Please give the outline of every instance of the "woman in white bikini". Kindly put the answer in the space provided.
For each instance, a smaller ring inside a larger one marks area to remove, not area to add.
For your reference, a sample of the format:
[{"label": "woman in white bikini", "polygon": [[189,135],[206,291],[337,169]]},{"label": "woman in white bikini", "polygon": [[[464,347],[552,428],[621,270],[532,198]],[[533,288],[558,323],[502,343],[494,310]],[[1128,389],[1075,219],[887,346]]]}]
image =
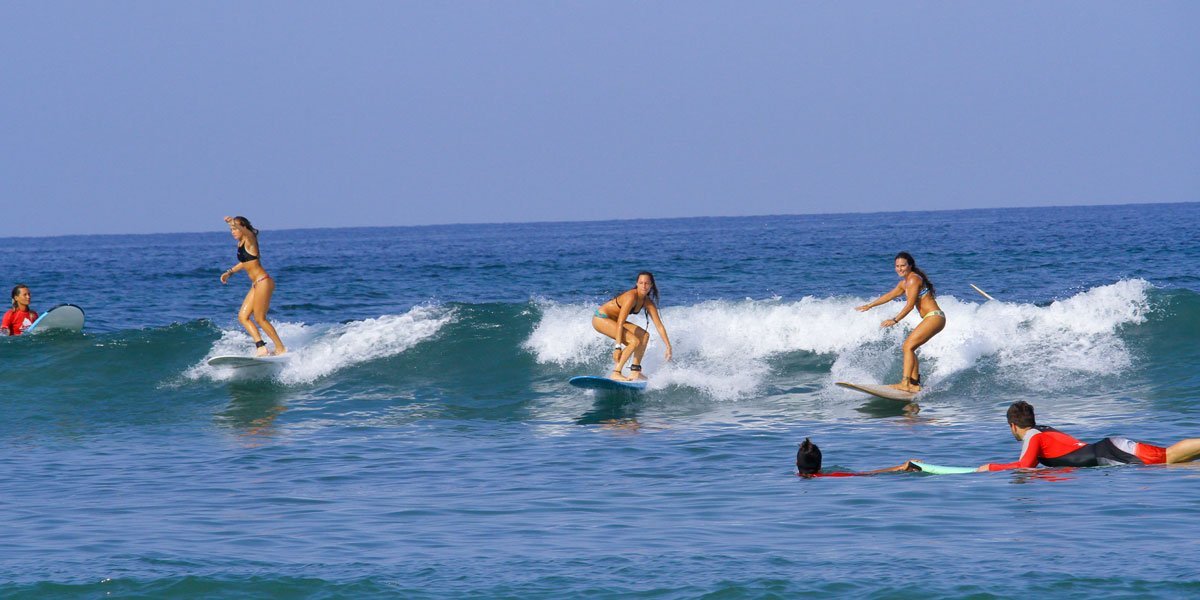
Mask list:
[{"label": "woman in white bikini", "polygon": [[945,327],[946,323],[945,314],[936,303],[934,286],[927,276],[917,265],[914,258],[908,252],[901,252],[896,255],[894,263],[895,271],[901,278],[900,283],[890,292],[865,305],[857,307],[857,311],[865,311],[888,302],[904,294],[907,302],[902,309],[894,318],[883,321],[880,326],[891,327],[898,323],[915,307],[922,319],[909,335],[903,345],[903,366],[901,382],[890,386],[903,391],[915,393],[921,391],[919,364],[915,351]]},{"label": "woman in white bikini", "polygon": [[266,272],[260,262],[261,253],[257,240],[258,230],[254,228],[246,218],[241,216],[231,217],[226,216],[224,220],[230,227],[231,234],[238,243],[237,250],[238,264],[227,270],[219,278],[224,285],[233,273],[245,270],[252,283],[239,311],[237,318],[255,342],[257,356],[267,356],[268,352],[259,330],[260,326],[274,344],[274,355],[281,355],[287,352],[275,329],[267,318],[271,297],[275,288],[275,282]]},{"label": "woman in white bikini", "polygon": [[[614,368],[610,378],[616,380],[635,380],[644,378],[641,373],[641,364],[649,338],[648,331],[627,321],[629,315],[638,314],[643,308],[654,324],[665,345],[665,358],[669,361],[672,356],[672,347],[657,308],[658,293],[653,274],[649,272],[640,272],[635,287],[615,297],[598,308],[592,318],[593,327],[599,332],[613,339],[615,343],[613,354]],[[632,356],[631,376],[627,378],[621,373],[625,364]]]}]

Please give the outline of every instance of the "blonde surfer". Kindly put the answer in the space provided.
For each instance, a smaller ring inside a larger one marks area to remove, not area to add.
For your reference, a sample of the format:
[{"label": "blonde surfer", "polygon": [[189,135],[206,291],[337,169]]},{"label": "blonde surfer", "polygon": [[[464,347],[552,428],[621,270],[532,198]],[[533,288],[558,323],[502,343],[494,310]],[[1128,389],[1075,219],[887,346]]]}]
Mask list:
[{"label": "blonde surfer", "polygon": [[238,264],[222,273],[220,280],[224,285],[231,275],[239,271],[245,271],[252,282],[251,287],[244,299],[237,318],[255,342],[257,356],[267,356],[268,352],[259,330],[259,326],[274,343],[274,355],[282,355],[287,351],[273,326],[267,318],[271,297],[275,288],[275,283],[262,266],[260,260],[261,252],[257,240],[258,230],[252,227],[248,219],[242,216],[232,217],[227,216],[223,219],[229,226],[232,237],[238,242],[237,251]]}]

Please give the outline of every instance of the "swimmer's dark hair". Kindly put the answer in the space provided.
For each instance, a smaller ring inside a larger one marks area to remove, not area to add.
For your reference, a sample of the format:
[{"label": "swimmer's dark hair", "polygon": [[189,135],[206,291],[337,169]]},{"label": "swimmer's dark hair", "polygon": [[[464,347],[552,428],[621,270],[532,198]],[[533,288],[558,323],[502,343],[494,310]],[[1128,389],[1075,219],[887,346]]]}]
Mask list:
[{"label": "swimmer's dark hair", "polygon": [[820,471],[822,463],[822,454],[818,446],[807,438],[800,445],[796,457],[796,467],[800,475],[815,475]]},{"label": "swimmer's dark hair", "polygon": [[234,222],[241,226],[250,231],[257,237],[260,231],[253,227],[250,222],[246,217],[242,216],[237,216],[233,218]]},{"label": "swimmer's dark hair", "polygon": [[912,271],[916,273],[923,278],[926,287],[930,296],[936,296],[934,285],[926,273],[918,267],[916,262],[912,255],[907,252],[899,252],[893,260],[902,258],[906,260]]},{"label": "swimmer's dark hair", "polygon": [[1007,419],[1008,423],[1013,424],[1023,429],[1035,427],[1036,423],[1034,411],[1034,407],[1025,401],[1017,401],[1010,406],[1007,411]]}]

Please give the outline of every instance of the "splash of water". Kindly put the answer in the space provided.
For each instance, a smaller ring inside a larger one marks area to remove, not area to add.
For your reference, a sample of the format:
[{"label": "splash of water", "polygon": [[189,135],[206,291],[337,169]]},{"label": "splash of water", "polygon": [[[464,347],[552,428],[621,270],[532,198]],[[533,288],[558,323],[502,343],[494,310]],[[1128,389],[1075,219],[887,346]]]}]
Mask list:
[{"label": "splash of water", "polygon": [[[898,376],[901,343],[920,319],[913,314],[897,327],[880,328],[882,319],[900,310],[901,302],[866,313],[854,311],[865,299],[840,297],[808,298],[786,303],[779,300],[708,301],[693,305],[665,307],[661,313],[673,345],[674,361],[664,363],[662,342],[653,330],[644,365],[651,379],[650,389],[674,385],[692,387],[718,398],[736,399],[755,392],[771,377],[772,360],[788,353],[804,352],[831,357],[830,380],[879,381]],[[995,364],[1002,376],[1048,388],[1070,384],[1079,377],[1111,373],[1131,368],[1133,360],[1119,333],[1122,326],[1145,322],[1149,306],[1147,281],[1136,279],[1100,286],[1046,306],[995,301],[982,304],[943,295],[937,299],[947,315],[947,327],[920,349],[923,377],[931,381],[946,381],[986,363]],[[599,371],[608,368],[607,353],[611,341],[593,330],[589,318],[593,305],[539,302],[542,317],[523,346],[541,363]]]}]

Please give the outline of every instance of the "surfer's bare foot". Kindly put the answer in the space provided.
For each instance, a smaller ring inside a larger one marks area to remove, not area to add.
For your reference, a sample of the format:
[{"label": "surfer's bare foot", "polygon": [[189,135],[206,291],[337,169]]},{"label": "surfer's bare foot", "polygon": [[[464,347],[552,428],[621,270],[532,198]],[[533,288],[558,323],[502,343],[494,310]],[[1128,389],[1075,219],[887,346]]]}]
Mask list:
[{"label": "surfer's bare foot", "polygon": [[256,348],[255,357],[261,357],[268,356],[269,352],[265,346],[260,346]]},{"label": "surfer's bare foot", "polygon": [[274,352],[273,353],[274,356],[278,356],[283,355],[287,353],[287,351],[286,347],[282,346],[276,346],[276,348]]},{"label": "surfer's bare foot", "polygon": [[900,391],[911,393],[919,393],[922,388],[918,385],[913,385],[902,383],[896,384],[891,384],[887,386]]},{"label": "surfer's bare foot", "polygon": [[614,370],[610,373],[609,379],[620,381],[628,381],[629,379],[624,376],[619,370]]}]

